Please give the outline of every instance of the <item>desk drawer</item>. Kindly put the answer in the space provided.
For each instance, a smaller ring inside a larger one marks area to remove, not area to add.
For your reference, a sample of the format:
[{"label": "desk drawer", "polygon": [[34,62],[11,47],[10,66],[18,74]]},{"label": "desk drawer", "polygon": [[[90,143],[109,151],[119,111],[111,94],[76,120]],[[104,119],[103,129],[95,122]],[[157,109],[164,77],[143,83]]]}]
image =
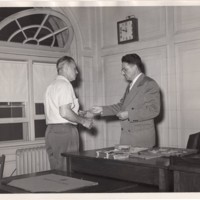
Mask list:
[{"label": "desk drawer", "polygon": [[159,175],[158,168],[153,167],[149,167],[133,164],[135,163],[128,163],[121,161],[112,160],[104,159],[83,158],[77,157],[72,157],[70,158],[71,164],[71,171],[75,171],[89,174],[102,176],[114,178],[122,180],[133,181],[133,182],[142,183],[153,185],[158,185]]}]

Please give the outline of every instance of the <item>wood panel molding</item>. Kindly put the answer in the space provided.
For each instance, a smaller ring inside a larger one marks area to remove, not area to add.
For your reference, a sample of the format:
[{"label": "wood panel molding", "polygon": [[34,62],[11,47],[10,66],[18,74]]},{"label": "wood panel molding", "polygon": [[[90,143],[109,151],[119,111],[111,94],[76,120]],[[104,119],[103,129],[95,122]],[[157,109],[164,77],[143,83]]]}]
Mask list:
[{"label": "wood panel molding", "polygon": [[[187,142],[189,134],[196,133],[194,132],[199,132],[200,128],[199,121],[200,114],[199,116],[198,100],[200,97],[198,98],[200,83],[198,85],[198,74],[200,71],[197,62],[200,56],[200,40],[192,41],[177,44],[175,45],[176,73],[177,78],[176,82],[177,88],[177,104],[178,138],[178,147],[186,147]],[[189,94],[193,94],[192,96]]]},{"label": "wood panel molding", "polygon": [[[139,35],[139,41],[137,42],[133,42],[127,45],[118,45],[117,42],[117,28],[113,30],[112,31],[112,39],[109,39],[107,35],[105,35],[109,33],[107,28],[109,27],[105,26],[108,17],[106,14],[104,17],[103,8],[101,10],[99,14],[101,30],[101,48],[104,49],[110,49],[121,48],[121,46],[132,46],[134,49],[136,45],[137,46],[139,45],[137,44],[148,42],[159,40],[166,37],[166,8],[164,7],[157,8],[157,9],[153,11],[154,10],[149,7],[149,8],[138,7],[137,11],[135,11],[136,14],[137,12]],[[119,21],[116,16],[116,20],[115,18],[111,19],[111,23],[117,24],[117,21]],[[150,18],[155,19],[151,21],[151,23],[146,22],[146,20],[151,19]],[[134,7],[133,6],[133,11],[131,12],[134,12]]]},{"label": "wood panel molding", "polygon": [[188,7],[182,6],[178,6],[180,7],[174,7],[174,33],[177,34],[183,33],[200,30],[200,6],[195,6],[197,7],[191,6],[186,6]]}]

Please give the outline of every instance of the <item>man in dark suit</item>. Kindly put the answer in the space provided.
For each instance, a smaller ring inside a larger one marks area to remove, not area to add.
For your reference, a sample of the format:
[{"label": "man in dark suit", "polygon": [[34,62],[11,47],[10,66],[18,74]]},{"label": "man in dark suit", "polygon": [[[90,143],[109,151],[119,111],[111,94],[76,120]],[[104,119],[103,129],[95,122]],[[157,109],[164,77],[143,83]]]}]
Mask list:
[{"label": "man in dark suit", "polygon": [[160,91],[159,87],[155,81],[151,78],[142,73],[143,64],[140,57],[136,54],[129,54],[122,57],[122,74],[130,84],[128,86],[123,97],[119,103],[107,106],[95,106],[90,110],[94,114],[101,114],[101,116],[109,116],[116,115],[120,119],[121,123],[121,131],[120,144],[124,144],[129,145],[141,147],[151,147],[155,146],[155,142],[156,138],[154,119],[159,115],[160,111]]}]

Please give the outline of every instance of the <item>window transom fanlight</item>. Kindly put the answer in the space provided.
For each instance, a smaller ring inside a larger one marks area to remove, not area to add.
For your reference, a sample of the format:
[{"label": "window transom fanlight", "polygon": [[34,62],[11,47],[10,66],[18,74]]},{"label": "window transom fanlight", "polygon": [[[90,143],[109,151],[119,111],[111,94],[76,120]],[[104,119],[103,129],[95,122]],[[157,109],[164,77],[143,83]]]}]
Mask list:
[{"label": "window transom fanlight", "polygon": [[59,48],[65,50],[69,48],[72,41],[74,32],[73,33],[73,28],[68,18],[64,15],[58,12],[51,9],[43,8],[34,8],[30,9],[24,10],[11,15],[4,19],[0,23],[0,41],[12,43],[19,43],[23,45],[29,45],[41,47],[52,48]]}]

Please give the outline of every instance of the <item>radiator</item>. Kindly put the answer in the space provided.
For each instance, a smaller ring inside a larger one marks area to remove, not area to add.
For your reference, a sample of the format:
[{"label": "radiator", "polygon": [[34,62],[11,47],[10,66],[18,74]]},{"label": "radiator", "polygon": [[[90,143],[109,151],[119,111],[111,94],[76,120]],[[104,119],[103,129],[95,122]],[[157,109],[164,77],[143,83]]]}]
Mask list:
[{"label": "radiator", "polygon": [[16,174],[18,175],[37,172],[48,170],[50,169],[50,166],[47,153],[46,152],[45,146],[39,146],[37,147],[25,148],[21,149],[17,149],[16,154]]}]

